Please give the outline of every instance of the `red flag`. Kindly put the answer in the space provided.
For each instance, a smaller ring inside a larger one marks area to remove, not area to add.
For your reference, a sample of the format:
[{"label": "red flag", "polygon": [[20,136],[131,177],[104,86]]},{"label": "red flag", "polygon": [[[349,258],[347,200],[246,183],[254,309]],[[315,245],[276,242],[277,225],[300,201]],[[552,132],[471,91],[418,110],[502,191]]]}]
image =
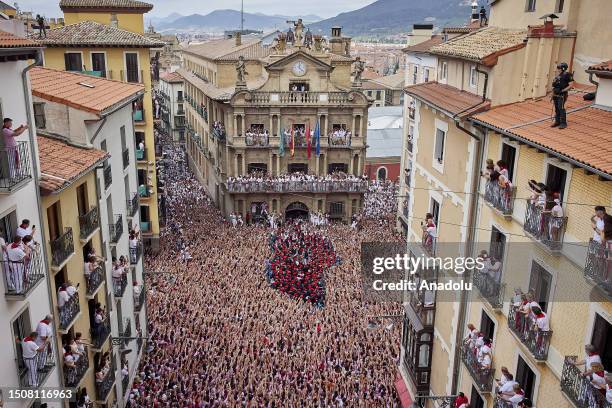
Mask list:
[{"label": "red flag", "polygon": [[309,122],[306,127],[306,135],[307,153],[307,158],[310,159],[311,157],[311,139]]},{"label": "red flag", "polygon": [[293,125],[291,127],[291,157],[294,157],[295,149],[295,137]]}]

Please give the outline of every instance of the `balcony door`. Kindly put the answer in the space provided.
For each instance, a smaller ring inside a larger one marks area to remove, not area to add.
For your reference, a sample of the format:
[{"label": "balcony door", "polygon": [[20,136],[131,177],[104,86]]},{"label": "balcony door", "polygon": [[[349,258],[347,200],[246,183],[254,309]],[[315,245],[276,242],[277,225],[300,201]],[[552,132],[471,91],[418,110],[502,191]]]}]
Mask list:
[{"label": "balcony door", "polygon": [[513,179],[514,171],[514,167],[516,155],[516,148],[506,143],[503,143],[502,146],[501,160],[504,161],[507,166],[508,173],[510,181],[514,182],[514,177]]},{"label": "balcony door", "polygon": [[[545,183],[550,190],[551,193],[558,193],[562,202],[564,197],[565,192],[565,188],[567,179],[567,171],[563,169],[553,165],[549,164],[547,168],[547,172],[546,183]],[[552,199],[547,196],[547,205],[552,208]]]},{"label": "balcony door", "polygon": [[84,68],[82,58],[82,54],[79,52],[68,52],[64,54],[65,62],[65,67],[66,71],[83,71]]},{"label": "balcony door", "polygon": [[14,237],[16,231],[17,225],[17,216],[15,211],[14,211],[0,218],[0,238],[4,239],[6,244],[10,244]]},{"label": "balcony door", "polygon": [[506,240],[506,236],[496,228],[492,226],[489,251],[489,255],[494,257],[498,260],[503,263],[503,261],[505,250]]},{"label": "balcony door", "polygon": [[21,345],[21,341],[31,333],[32,329],[28,307],[12,322],[13,337],[15,340],[16,363],[20,379],[25,378],[27,375],[28,369],[25,364],[23,358],[23,354]]},{"label": "balcony door", "polygon": [[471,394],[469,399],[470,403],[469,407],[472,408],[485,408],[484,401],[474,386],[472,386]]},{"label": "balcony door", "polygon": [[596,313],[591,343],[600,354],[605,369],[608,373],[612,371],[612,324],[605,319],[600,315]]},{"label": "balcony door", "polygon": [[550,290],[552,286],[552,275],[543,267],[533,260],[532,265],[529,288],[529,291],[534,294],[534,298],[546,313],[550,294]]},{"label": "balcony door", "polygon": [[140,79],[140,76],[138,60],[138,54],[136,53],[129,52],[125,54],[125,66],[126,70],[125,81],[133,83],[138,83]]},{"label": "balcony door", "polygon": [[482,310],[481,317],[480,331],[483,333],[485,337],[491,340],[493,339],[495,332],[495,324],[494,322],[484,310]]},{"label": "balcony door", "polygon": [[526,398],[532,399],[535,386],[536,375],[533,371],[519,354],[517,365],[515,381],[521,386],[525,393]]},{"label": "balcony door", "polygon": [[49,238],[52,242],[62,234],[61,221],[59,202],[56,202],[51,206],[47,208],[47,216],[49,231]]},{"label": "balcony door", "polygon": [[77,187],[77,200],[79,215],[81,216],[85,215],[88,211],[89,210],[88,206],[87,187],[87,183],[84,183]]},{"label": "balcony door", "polygon": [[97,52],[92,52],[91,54],[92,66],[92,70],[98,72],[100,72],[100,76],[105,78],[107,77],[106,70],[106,57],[105,53]]}]

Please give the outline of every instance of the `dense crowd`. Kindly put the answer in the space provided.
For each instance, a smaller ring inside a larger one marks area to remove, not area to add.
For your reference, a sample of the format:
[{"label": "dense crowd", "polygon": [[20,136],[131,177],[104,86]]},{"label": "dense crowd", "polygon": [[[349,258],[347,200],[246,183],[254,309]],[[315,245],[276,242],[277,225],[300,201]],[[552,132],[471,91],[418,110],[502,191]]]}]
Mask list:
[{"label": "dense crowd", "polygon": [[245,142],[247,146],[268,146],[269,140],[270,135],[268,131],[261,128],[257,128],[253,127],[245,132]]},{"label": "dense crowd", "polygon": [[351,146],[351,140],[352,136],[351,132],[343,128],[337,128],[328,134],[328,144],[331,146]]},{"label": "dense crowd", "polygon": [[[364,220],[362,229],[356,231],[343,224],[316,227],[316,233],[332,244],[342,262],[325,272],[325,307],[315,307],[302,299],[295,299],[270,287],[263,271],[272,254],[270,247],[270,230],[264,224],[251,224],[235,229],[210,202],[201,186],[184,168],[184,152],[172,149],[167,152],[166,182],[168,224],[162,234],[160,254],[147,257],[147,269],[164,273],[149,275],[146,281],[150,337],[130,397],[131,407],[373,407],[397,407],[399,403],[393,386],[399,352],[398,346],[399,326],[380,318],[380,325],[367,325],[373,316],[397,314],[402,305],[387,303],[372,304],[365,301],[362,294],[359,248],[363,240],[388,241],[400,238],[389,227],[374,220]],[[189,260],[181,255],[189,251]]]},{"label": "dense crowd", "polygon": [[236,177],[228,177],[227,182],[227,187],[229,192],[258,192],[262,191],[273,192],[293,192],[297,191],[320,192],[345,191],[353,192],[364,191],[368,185],[367,177],[364,176],[360,177],[341,172],[337,172],[323,176],[318,176],[299,172],[288,174],[284,174],[277,176],[272,176],[261,171],[257,171],[247,175]]}]

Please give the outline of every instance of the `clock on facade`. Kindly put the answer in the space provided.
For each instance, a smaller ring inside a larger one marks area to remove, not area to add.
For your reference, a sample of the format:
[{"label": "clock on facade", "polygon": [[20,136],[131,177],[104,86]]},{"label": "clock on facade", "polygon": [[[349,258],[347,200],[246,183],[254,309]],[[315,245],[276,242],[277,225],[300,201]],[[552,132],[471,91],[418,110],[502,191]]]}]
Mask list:
[{"label": "clock on facade", "polygon": [[297,76],[301,76],[305,75],[307,69],[306,64],[304,61],[299,60],[294,64],[292,68],[292,72]]}]

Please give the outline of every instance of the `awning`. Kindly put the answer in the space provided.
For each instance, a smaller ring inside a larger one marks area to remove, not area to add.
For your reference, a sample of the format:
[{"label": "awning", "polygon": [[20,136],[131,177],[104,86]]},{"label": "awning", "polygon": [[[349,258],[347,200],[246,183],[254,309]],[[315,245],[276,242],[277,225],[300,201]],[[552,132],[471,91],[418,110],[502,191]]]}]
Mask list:
[{"label": "awning", "polygon": [[413,401],[412,397],[401,375],[398,370],[395,382],[395,387],[400,399],[402,408],[411,408]]}]

